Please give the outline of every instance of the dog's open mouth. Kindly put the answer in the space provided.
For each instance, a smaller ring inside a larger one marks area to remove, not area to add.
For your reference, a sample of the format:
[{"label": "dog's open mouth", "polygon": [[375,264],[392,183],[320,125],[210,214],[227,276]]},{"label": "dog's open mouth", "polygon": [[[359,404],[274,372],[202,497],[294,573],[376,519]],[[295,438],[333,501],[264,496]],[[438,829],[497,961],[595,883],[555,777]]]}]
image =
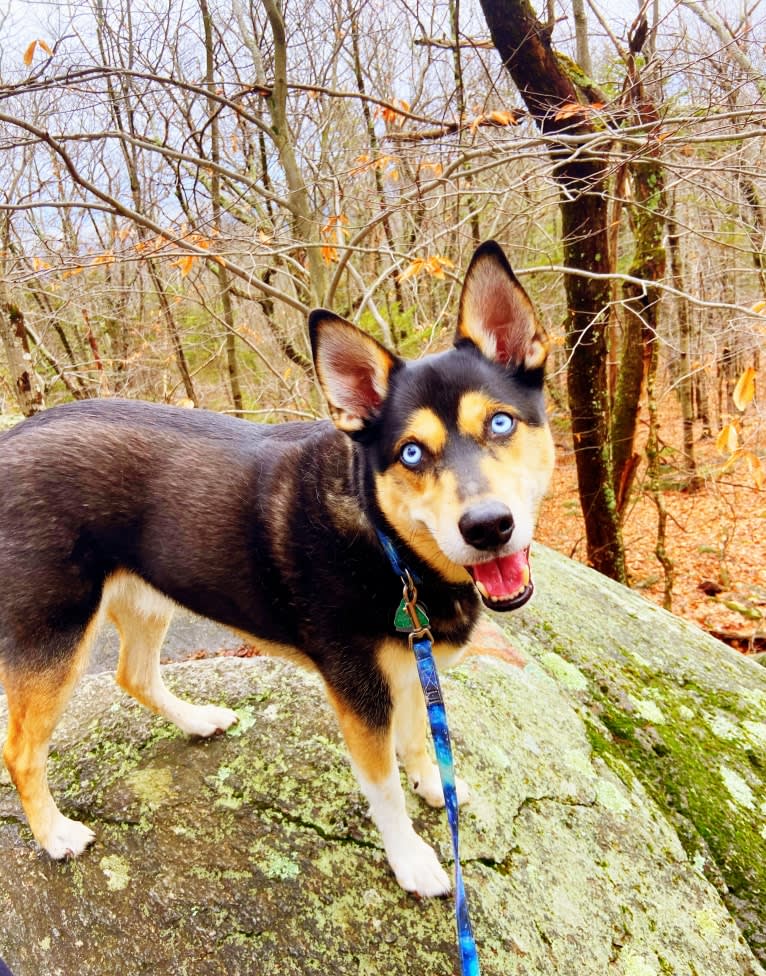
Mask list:
[{"label": "dog's open mouth", "polygon": [[473,578],[474,583],[486,606],[497,611],[509,611],[519,608],[529,600],[534,590],[529,563],[529,547],[515,553],[485,562],[465,567]]}]

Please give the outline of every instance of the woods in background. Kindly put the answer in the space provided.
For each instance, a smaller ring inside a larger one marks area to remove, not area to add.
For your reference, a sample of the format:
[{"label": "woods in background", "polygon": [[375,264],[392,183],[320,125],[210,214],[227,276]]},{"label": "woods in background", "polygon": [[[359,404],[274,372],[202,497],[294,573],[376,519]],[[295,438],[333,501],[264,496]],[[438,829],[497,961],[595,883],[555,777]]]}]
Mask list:
[{"label": "woods in background", "polygon": [[[313,305],[331,306],[407,356],[449,341],[460,269],[479,240],[500,239],[548,325],[554,345],[550,395],[571,427],[590,563],[616,579],[628,580],[621,527],[638,471],[657,506],[658,552],[670,601],[673,568],[666,555],[661,472],[670,451],[689,491],[700,486],[695,440],[719,434],[723,461],[762,487],[756,385],[766,321],[766,103],[765,8],[651,0],[615,15],[611,4],[578,0],[533,9],[518,0],[410,3],[345,0],[339,4],[273,0],[74,0],[66,5],[12,5],[0,27],[0,405],[26,414],[63,399],[115,395],[188,402],[264,420],[314,416],[319,408],[306,344],[305,316]],[[669,446],[659,434],[658,403],[676,399],[683,419],[683,441]]]}]

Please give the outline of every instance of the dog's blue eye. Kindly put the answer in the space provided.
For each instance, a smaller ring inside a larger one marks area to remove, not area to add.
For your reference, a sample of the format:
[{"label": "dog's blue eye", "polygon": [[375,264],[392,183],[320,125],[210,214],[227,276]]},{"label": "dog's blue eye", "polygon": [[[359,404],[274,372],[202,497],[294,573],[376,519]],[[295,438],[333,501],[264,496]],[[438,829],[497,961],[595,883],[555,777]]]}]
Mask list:
[{"label": "dog's blue eye", "polygon": [[401,448],[400,455],[401,460],[407,467],[416,467],[422,459],[423,455],[422,449],[416,442],[408,442]]},{"label": "dog's blue eye", "polygon": [[490,422],[490,428],[492,433],[499,436],[508,435],[513,431],[516,423],[515,418],[504,412],[498,412],[493,415]]}]

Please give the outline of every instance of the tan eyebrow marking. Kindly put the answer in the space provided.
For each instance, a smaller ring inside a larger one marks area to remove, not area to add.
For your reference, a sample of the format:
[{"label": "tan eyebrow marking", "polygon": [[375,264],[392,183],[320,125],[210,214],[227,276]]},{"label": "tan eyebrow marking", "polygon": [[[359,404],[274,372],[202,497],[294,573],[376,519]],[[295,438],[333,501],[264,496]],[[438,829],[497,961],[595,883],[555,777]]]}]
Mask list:
[{"label": "tan eyebrow marking", "polygon": [[446,444],[448,435],[446,427],[434,411],[429,408],[421,407],[411,416],[404,433],[400,439],[399,446],[401,446],[410,440],[416,440],[425,447],[432,454],[436,455],[442,452]]},{"label": "tan eyebrow marking", "polygon": [[497,404],[483,393],[478,391],[471,391],[461,397],[458,407],[458,427],[461,433],[478,440],[484,438],[487,417],[498,409]]}]

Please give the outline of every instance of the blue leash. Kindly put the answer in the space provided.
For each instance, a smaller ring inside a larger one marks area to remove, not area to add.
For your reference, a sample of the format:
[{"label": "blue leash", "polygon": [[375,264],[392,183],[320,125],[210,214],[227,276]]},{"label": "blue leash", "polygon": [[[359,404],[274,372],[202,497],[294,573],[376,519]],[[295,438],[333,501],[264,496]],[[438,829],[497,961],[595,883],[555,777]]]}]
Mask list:
[{"label": "blue leash", "polygon": [[454,763],[443,696],[432,651],[433,640],[429,628],[428,618],[422,606],[417,603],[417,592],[413,575],[402,563],[392,541],[378,529],[378,537],[394,570],[401,579],[404,587],[403,597],[395,617],[395,628],[407,633],[410,646],[415,656],[418,673],[425,700],[451,835],[455,869],[455,907],[458,943],[462,976],[481,976],[476,945],[471,926],[459,854],[458,804],[455,783]]}]

